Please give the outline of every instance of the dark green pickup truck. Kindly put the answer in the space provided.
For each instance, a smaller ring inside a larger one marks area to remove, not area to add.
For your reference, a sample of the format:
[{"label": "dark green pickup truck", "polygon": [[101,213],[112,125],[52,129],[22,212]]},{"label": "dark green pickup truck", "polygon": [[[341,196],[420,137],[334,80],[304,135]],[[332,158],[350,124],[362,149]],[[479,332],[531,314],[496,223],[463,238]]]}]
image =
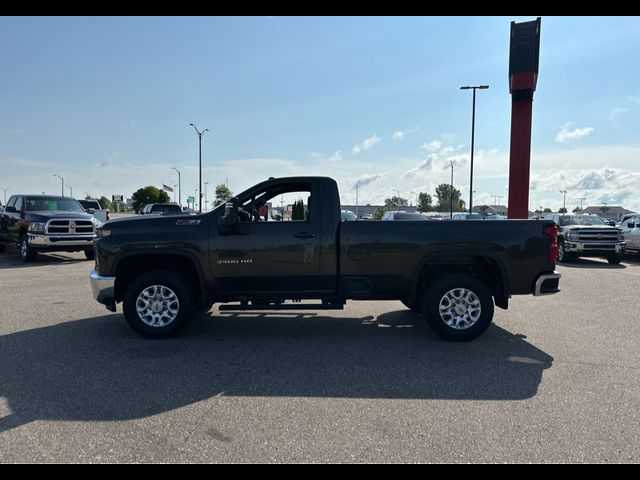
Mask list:
[{"label": "dark green pickup truck", "polygon": [[[202,215],[122,219],[108,222],[98,229],[94,244],[96,267],[90,276],[94,297],[112,311],[122,301],[125,319],[136,332],[147,337],[165,337],[175,334],[187,321],[194,307],[209,309],[217,302],[222,310],[342,309],[347,300],[400,300],[410,309],[421,313],[438,334],[449,340],[471,340],[484,332],[492,321],[494,304],[506,310],[510,296],[521,294],[545,295],[558,292],[560,274],[554,271],[557,252],[557,227],[550,221],[513,221],[341,222],[341,209],[336,181],[325,177],[292,177],[267,180],[249,189],[213,211]],[[289,210],[283,209],[284,221],[273,221],[265,215],[265,205],[284,203],[298,203],[297,215],[289,221]]]}]

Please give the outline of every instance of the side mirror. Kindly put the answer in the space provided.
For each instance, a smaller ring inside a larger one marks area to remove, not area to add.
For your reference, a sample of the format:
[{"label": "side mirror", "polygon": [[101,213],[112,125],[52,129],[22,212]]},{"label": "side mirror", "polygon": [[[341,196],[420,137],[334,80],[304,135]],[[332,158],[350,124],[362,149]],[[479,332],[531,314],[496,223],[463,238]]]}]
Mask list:
[{"label": "side mirror", "polygon": [[86,212],[90,214],[94,214],[95,213],[95,209],[93,208],[90,208],[86,209]]},{"label": "side mirror", "polygon": [[218,222],[220,229],[221,233],[230,234],[239,223],[238,207],[239,201],[235,196],[225,203],[225,212],[220,218]]},{"label": "side mirror", "polygon": [[5,211],[8,212],[17,213],[17,211],[15,207],[13,206],[7,206],[6,208],[5,206]]},{"label": "side mirror", "polygon": [[627,224],[628,228],[632,229],[637,227],[637,224],[630,222]]}]

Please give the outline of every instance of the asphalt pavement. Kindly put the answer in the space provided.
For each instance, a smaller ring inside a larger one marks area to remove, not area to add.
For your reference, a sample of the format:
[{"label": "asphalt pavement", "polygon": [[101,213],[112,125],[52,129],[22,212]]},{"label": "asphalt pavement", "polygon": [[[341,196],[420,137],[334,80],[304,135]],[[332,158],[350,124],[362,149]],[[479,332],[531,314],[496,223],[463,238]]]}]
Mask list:
[{"label": "asphalt pavement", "polygon": [[514,297],[507,312],[496,308],[495,322],[481,338],[468,343],[445,343],[399,302],[349,302],[345,311],[240,313],[212,311],[198,314],[180,337],[164,341],[141,339],[125,325],[120,311],[112,313],[93,301],[87,276],[93,265],[81,254],[46,254],[32,264],[22,264],[14,252],[0,253],[0,462],[368,462],[640,462],[640,261],[631,259],[616,266],[596,259],[560,266],[562,293],[547,297]]}]

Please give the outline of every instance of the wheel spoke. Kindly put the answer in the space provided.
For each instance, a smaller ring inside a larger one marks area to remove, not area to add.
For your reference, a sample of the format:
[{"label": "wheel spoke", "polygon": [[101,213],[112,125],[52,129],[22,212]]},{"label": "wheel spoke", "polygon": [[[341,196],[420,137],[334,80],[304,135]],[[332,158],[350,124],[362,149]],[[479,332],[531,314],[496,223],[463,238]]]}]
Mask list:
[{"label": "wheel spoke", "polygon": [[158,328],[165,327],[174,321],[178,317],[180,305],[178,297],[175,292],[165,285],[151,285],[141,291],[136,300],[136,310],[141,321],[151,327]]},{"label": "wheel spoke", "polygon": [[471,290],[464,288],[455,288],[446,292],[441,298],[439,304],[439,309],[440,317],[445,324],[454,329],[459,330],[463,330],[471,327],[479,320],[482,312],[481,303],[479,298],[476,293]]}]

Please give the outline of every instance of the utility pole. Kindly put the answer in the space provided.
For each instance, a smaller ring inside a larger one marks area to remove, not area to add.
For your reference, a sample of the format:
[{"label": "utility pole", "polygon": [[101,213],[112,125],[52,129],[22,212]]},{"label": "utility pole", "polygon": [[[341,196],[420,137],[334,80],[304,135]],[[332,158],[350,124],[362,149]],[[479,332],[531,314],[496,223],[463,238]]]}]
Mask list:
[{"label": "utility pole", "polygon": [[450,193],[449,191],[450,197],[450,219],[452,219],[453,207],[453,181],[454,163],[451,159],[450,161],[451,172],[450,189]]},{"label": "utility pole", "polygon": [[356,182],[356,210],[355,215],[356,213],[356,219],[358,219],[358,194],[359,182]]},{"label": "utility pole", "polygon": [[[178,187],[178,203],[182,208],[181,203],[181,172],[174,167],[171,168],[176,171],[178,175],[178,182],[179,180]],[[175,198],[175,193],[174,196]]]},{"label": "utility pole", "polygon": [[[202,213],[202,154],[202,147],[201,149],[202,141],[202,137],[205,132],[209,131],[209,129],[204,129],[201,133],[198,129],[193,123],[188,124],[193,126],[198,135],[199,141],[199,193],[200,191],[199,198],[199,213]],[[195,211],[195,206],[194,209]]]},{"label": "utility pole", "polygon": [[204,183],[205,187],[205,211],[207,211],[207,202],[208,204],[207,195],[207,186],[209,182],[206,182]]},{"label": "utility pole", "polygon": [[566,197],[567,191],[565,190],[560,190],[560,193],[563,193],[563,208],[564,212],[562,213],[566,213]]},{"label": "utility pole", "polygon": [[55,176],[61,179],[62,183],[62,187],[61,189],[63,198],[64,196],[64,180],[62,176],[55,174],[52,175]]},{"label": "utility pole", "polygon": [[585,198],[587,197],[581,197],[579,198],[580,202],[580,211],[584,210],[583,209],[583,200],[587,199]]}]

